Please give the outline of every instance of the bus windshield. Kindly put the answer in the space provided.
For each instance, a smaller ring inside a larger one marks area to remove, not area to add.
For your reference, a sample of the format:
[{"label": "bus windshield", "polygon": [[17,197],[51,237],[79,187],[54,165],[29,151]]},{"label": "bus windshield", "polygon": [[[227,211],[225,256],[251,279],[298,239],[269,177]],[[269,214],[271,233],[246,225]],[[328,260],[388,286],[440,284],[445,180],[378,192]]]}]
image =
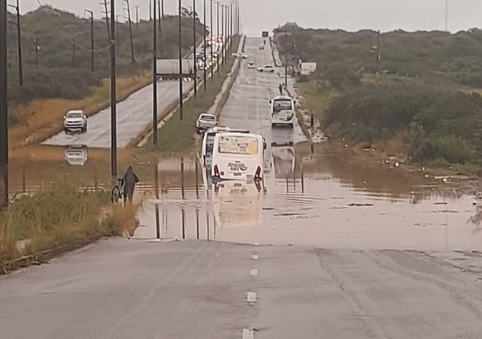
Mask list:
[{"label": "bus windshield", "polygon": [[258,139],[254,137],[244,136],[219,136],[218,147],[218,153],[229,154],[250,155],[254,155],[258,153]]},{"label": "bus windshield", "polygon": [[290,99],[275,99],[273,103],[273,112],[276,113],[280,112],[282,110],[292,110],[292,100]]}]

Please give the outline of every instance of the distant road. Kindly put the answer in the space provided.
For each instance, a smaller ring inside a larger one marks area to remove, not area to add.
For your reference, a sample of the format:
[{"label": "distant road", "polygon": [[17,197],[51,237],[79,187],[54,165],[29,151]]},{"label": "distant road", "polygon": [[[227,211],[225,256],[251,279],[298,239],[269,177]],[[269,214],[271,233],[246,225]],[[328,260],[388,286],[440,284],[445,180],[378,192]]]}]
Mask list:
[{"label": "distant road", "polygon": [[[261,134],[265,137],[268,143],[275,142],[293,142],[295,143],[307,140],[298,122],[295,123],[294,129],[284,128],[271,128],[269,112],[269,100],[280,93],[278,86],[284,82],[284,77],[279,77],[278,72],[284,74],[284,69],[278,67],[274,73],[261,73],[254,69],[248,69],[246,64],[250,61],[254,61],[256,67],[267,65],[274,65],[272,50],[268,39],[266,39],[266,45],[264,50],[259,50],[259,46],[263,44],[263,38],[246,38],[245,51],[249,58],[242,61],[238,75],[227,102],[222,111],[219,122],[220,125],[248,129],[253,132]],[[290,83],[294,79],[289,79]]]},{"label": "distant road", "polygon": [[[117,142],[118,148],[123,148],[127,146],[131,140],[135,139],[138,135],[142,133],[147,125],[152,122],[152,98],[153,86],[151,84],[134,93],[125,100],[121,102],[117,103]],[[44,141],[42,144],[46,145],[69,146],[67,145],[80,144],[95,148],[110,148],[111,139],[110,116],[112,111],[109,107],[88,118],[88,131],[83,134],[66,135],[63,131]],[[162,81],[157,83],[158,99],[158,110],[161,111],[177,100],[179,96],[179,81]],[[183,83],[183,92],[186,93],[193,88],[193,81]]]}]

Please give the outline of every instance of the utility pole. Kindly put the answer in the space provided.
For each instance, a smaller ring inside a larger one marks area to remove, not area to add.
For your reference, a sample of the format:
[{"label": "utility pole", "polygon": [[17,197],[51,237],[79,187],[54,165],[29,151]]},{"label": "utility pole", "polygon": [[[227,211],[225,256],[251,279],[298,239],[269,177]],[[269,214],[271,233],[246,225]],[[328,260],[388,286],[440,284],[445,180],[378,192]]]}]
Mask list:
[{"label": "utility pole", "polygon": [[161,2],[160,0],[156,0],[158,1],[158,31],[159,35],[158,40],[159,43],[158,44],[159,57],[161,57],[162,53],[162,15]]},{"label": "utility pole", "polygon": [[8,175],[8,115],[7,92],[7,72],[8,68],[7,59],[7,0],[0,0],[0,80],[0,192],[0,209],[8,208],[9,202]]},{"label": "utility pole", "polygon": [[178,32],[179,36],[178,40],[179,50],[178,49],[179,56],[178,54],[179,62],[179,98],[180,116],[180,120],[183,120],[183,81],[182,58],[182,24],[181,26],[182,20],[182,0],[178,0]]},{"label": "utility pole", "polygon": [[135,6],[136,10],[136,28],[138,31],[139,19],[139,6],[137,5]]},{"label": "utility pole", "polygon": [[[213,0],[210,0],[210,31],[211,43],[211,47],[210,51],[211,63],[213,60]],[[211,81],[213,81],[214,77],[214,67],[210,67],[211,75]]]},{"label": "utility pole", "polygon": [[380,53],[381,35],[380,30],[378,30],[377,35],[377,40],[376,57],[376,74],[378,75],[380,70],[381,52]]},{"label": "utility pole", "polygon": [[448,19],[449,5],[448,0],[445,0],[445,31],[448,31]]},{"label": "utility pole", "polygon": [[76,45],[76,41],[77,40],[73,39],[72,44],[72,67],[76,66],[75,65],[75,59],[77,46]]},{"label": "utility pole", "polygon": [[131,61],[132,63],[136,63],[134,48],[133,39],[132,25],[130,8],[130,4],[129,0],[124,0],[126,4],[127,8],[127,15],[129,31],[130,39],[131,57]]},{"label": "utility pole", "polygon": [[205,47],[203,51],[204,53],[203,58],[204,56],[203,71],[203,84],[204,90],[206,93],[207,87],[207,83],[206,64],[207,60],[206,49],[207,44],[206,43],[206,27],[207,29],[206,20],[206,0],[203,0],[203,41],[204,47]]},{"label": "utility pole", "polygon": [[39,66],[39,56],[40,48],[37,37],[34,38],[35,52],[35,66],[37,70]]},{"label": "utility pole", "polygon": [[[287,86],[288,86],[287,82],[287,78],[288,62],[288,49],[289,48],[285,47],[285,71],[284,78],[285,91],[287,90]],[[285,33],[285,46],[289,45],[288,44],[288,34]]]},{"label": "utility pole", "polygon": [[164,0],[161,0],[161,18],[164,19]]},{"label": "utility pole", "polygon": [[[216,40],[218,40],[220,36],[220,17],[219,19],[220,2],[218,1],[216,1],[217,7],[217,29],[216,31],[217,35]],[[216,59],[217,67],[217,72],[219,75],[220,58],[222,57],[218,54],[220,53],[217,53],[217,61]]]},{"label": "utility pole", "polygon": [[[194,95],[196,98],[197,94],[197,61],[196,40],[196,0],[192,0],[193,8],[193,14],[192,12],[193,20],[193,43],[194,63]],[[203,45],[204,51],[206,46],[203,43]]]},{"label": "utility pole", "polygon": [[[104,6],[104,10],[106,23],[107,29],[108,39],[109,45],[112,41],[111,34],[111,30],[109,21],[108,6],[107,0],[104,0],[103,4]],[[112,0],[110,1],[114,1],[116,0]]]},{"label": "utility pole", "polygon": [[153,0],[149,0],[149,21],[153,20],[152,19],[152,5],[151,1]]},{"label": "utility pole", "polygon": [[95,68],[95,61],[94,42],[94,20],[93,11],[89,10],[86,10],[84,11],[90,14],[90,18],[91,42],[91,71],[94,72]]},{"label": "utility pole", "polygon": [[19,82],[20,86],[23,86],[23,60],[22,56],[21,31],[20,15],[19,0],[17,0],[15,6],[11,5],[7,5],[16,9],[16,24],[17,28],[18,50],[18,64]]},{"label": "utility pole", "polygon": [[115,0],[111,0],[110,13],[111,11],[110,23],[110,27],[112,40],[110,41],[111,75],[110,83],[111,119],[111,172],[112,176],[117,176],[117,121],[116,114],[117,116],[116,105],[117,100],[116,95],[116,39]]},{"label": "utility pole", "polygon": [[154,0],[153,5],[154,6],[153,11],[154,15],[153,20],[153,62],[152,71],[153,99],[153,119],[152,124],[153,144],[156,148],[158,143],[157,124],[157,119],[158,121],[157,112],[158,109],[157,104],[157,33],[157,29],[158,29],[156,21],[157,15],[156,5],[157,1]]},{"label": "utility pole", "polygon": [[226,42],[224,28],[224,9],[225,5],[221,5],[221,32],[222,38],[223,44],[222,42],[221,57],[221,65],[224,65],[224,57],[225,53],[224,53]]}]

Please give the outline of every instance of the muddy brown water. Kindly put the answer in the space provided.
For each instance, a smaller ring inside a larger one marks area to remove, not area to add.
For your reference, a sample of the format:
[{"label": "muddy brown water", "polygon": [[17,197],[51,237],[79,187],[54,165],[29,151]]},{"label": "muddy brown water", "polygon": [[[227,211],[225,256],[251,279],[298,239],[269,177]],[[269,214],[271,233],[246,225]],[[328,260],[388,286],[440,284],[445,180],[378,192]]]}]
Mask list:
[{"label": "muddy brown water", "polygon": [[[413,173],[387,165],[372,165],[327,153],[314,155],[297,153],[295,164],[270,160],[271,164],[264,180],[266,192],[258,192],[254,186],[226,184],[215,192],[203,188],[201,168],[196,172],[195,159],[187,158],[183,160],[184,174],[181,174],[181,159],[167,159],[158,163],[147,161],[139,162],[121,158],[119,162],[119,173],[131,163],[142,180],[138,190],[145,198],[139,213],[140,226],[135,232],[134,239],[150,239],[157,236],[156,224],[162,238],[195,238],[244,243],[315,246],[329,248],[448,250],[482,250],[481,212],[474,194],[477,190],[477,183],[470,181],[425,179],[423,173]],[[65,148],[52,147],[28,152],[29,157],[12,158],[10,162],[10,194],[26,190],[33,193],[61,179],[81,187],[101,186],[110,190],[110,160],[108,151],[89,149],[87,159],[83,165],[70,165],[65,155]],[[159,190],[156,200],[154,184],[157,180]],[[156,203],[159,216],[156,222]]]}]

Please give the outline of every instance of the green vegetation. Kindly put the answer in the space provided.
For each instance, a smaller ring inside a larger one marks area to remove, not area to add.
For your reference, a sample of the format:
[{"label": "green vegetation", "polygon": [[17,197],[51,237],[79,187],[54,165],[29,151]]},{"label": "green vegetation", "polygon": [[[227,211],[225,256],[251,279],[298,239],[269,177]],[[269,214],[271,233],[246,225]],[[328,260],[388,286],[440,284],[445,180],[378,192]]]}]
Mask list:
[{"label": "green vegetation", "polygon": [[413,162],[442,167],[458,164],[479,164],[482,159],[482,141],[480,137],[482,125],[482,99],[478,93],[482,87],[482,31],[475,29],[455,34],[443,32],[421,32],[411,33],[398,31],[380,34],[380,61],[377,66],[377,53],[378,33],[373,31],[362,31],[355,33],[340,31],[302,29],[291,23],[275,30],[275,38],[281,52],[292,54],[292,60],[317,61],[318,70],[307,79],[300,79],[299,88],[309,107],[321,119],[324,132],[336,138],[343,138],[368,147],[401,140],[405,155]]},{"label": "green vegetation", "polygon": [[[48,6],[43,6],[35,11],[25,14],[21,18],[24,84],[20,87],[18,73],[18,63],[16,17],[9,15],[8,40],[9,83],[9,105],[25,104],[35,99],[83,99],[92,93],[92,88],[102,86],[102,79],[109,77],[109,45],[106,22],[102,20],[95,20],[94,28],[95,71],[91,72],[91,61],[90,18],[77,18],[74,14],[54,9]],[[152,22],[142,21],[137,25],[133,24],[133,41],[135,62],[132,61],[128,23],[118,23],[116,55],[118,76],[127,76],[139,74],[146,70],[150,70],[152,61]],[[162,22],[162,38],[160,50],[164,58],[178,57],[178,17],[168,16]],[[193,20],[187,11],[184,15],[182,38],[184,52],[187,52],[193,44]],[[197,19],[197,32],[198,39],[202,37],[204,28]],[[40,49],[37,63],[35,38]],[[12,116],[9,123],[15,123],[18,119]]]},{"label": "green vegetation", "polygon": [[[150,152],[155,152],[161,156],[184,155],[194,151],[196,144],[196,140],[194,136],[196,133],[195,122],[199,114],[203,112],[207,112],[214,103],[216,97],[220,92],[224,82],[232,67],[234,62],[234,58],[229,58],[223,66],[221,66],[219,73],[215,73],[213,79],[208,79],[206,92],[202,86],[198,91],[197,97],[193,97],[183,104],[183,120],[179,120],[179,109],[174,114],[159,131],[158,136],[158,142],[159,148],[157,151],[152,144],[151,138],[143,149]],[[230,93],[226,93],[220,104],[224,103]],[[233,46],[238,46],[239,39],[234,39]]]},{"label": "green vegetation", "polygon": [[[66,250],[81,245],[104,236],[110,236],[119,235],[127,225],[134,217],[135,211],[134,207],[124,208],[114,208],[108,211],[102,211],[100,206],[108,206],[110,194],[102,191],[88,192],[81,192],[70,186],[63,184],[57,184],[51,188],[33,196],[24,196],[19,198],[11,205],[9,209],[0,213],[0,273],[7,267],[7,263],[22,256],[39,253],[45,250],[57,248],[61,246],[67,246]],[[18,245],[23,240],[23,247]]]}]

